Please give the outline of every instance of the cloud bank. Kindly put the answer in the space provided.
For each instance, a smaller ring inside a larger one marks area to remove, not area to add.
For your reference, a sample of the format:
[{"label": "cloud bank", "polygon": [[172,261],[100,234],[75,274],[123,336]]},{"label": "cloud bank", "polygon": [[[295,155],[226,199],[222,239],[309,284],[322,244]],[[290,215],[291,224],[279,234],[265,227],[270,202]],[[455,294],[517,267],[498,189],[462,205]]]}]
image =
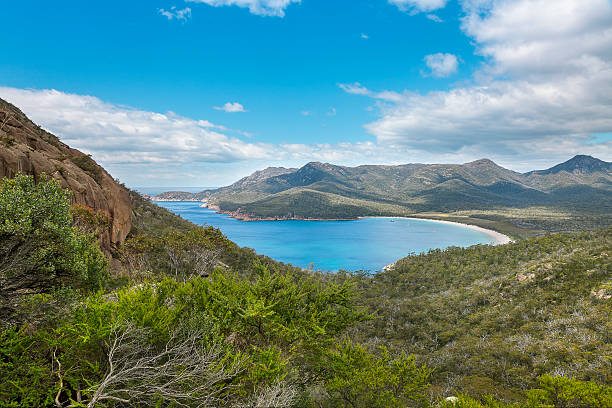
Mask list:
[{"label": "cloud bank", "polygon": [[[483,156],[505,157],[513,161],[527,160],[540,161],[545,157],[562,158],[581,152],[593,152],[599,157],[610,159],[612,155],[611,141],[600,143],[592,135],[612,132],[612,4],[607,0],[558,0],[552,8],[548,0],[464,0],[461,5],[466,13],[462,20],[462,29],[476,43],[476,52],[486,58],[484,65],[476,74],[474,84],[445,91],[437,91],[421,94],[408,91],[373,91],[360,84],[339,85],[348,93],[368,96],[375,99],[381,115],[380,119],[366,125],[366,129],[377,138],[378,144],[403,146],[408,149],[446,155],[481,152]],[[433,73],[443,74],[453,71],[453,64],[428,63]]]},{"label": "cloud bank", "polygon": [[[363,159],[380,157],[381,151],[374,143],[300,144],[285,143],[274,144],[245,141],[237,136],[249,133],[229,129],[206,120],[197,120],[178,115],[172,112],[160,113],[128,108],[103,101],[96,97],[65,93],[55,90],[28,90],[0,86],[0,97],[17,106],[36,123],[60,137],[63,142],[92,155],[115,176],[132,185],[165,183],[171,185],[179,185],[206,177],[223,181],[218,183],[229,183],[254,170],[274,163],[283,165],[301,165],[308,161],[353,162],[358,163]],[[242,168],[244,173],[236,174],[234,167]]]},{"label": "cloud bank", "polygon": [[95,97],[64,93],[54,90],[25,90],[13,88],[0,87],[0,96],[19,107],[35,122],[61,137],[64,142],[72,146],[95,154],[96,159],[109,163],[144,163],[148,164],[172,162],[198,161],[203,162],[219,162],[263,158],[268,157],[268,146],[261,144],[244,142],[240,138],[222,133],[229,131],[225,127],[216,125],[208,121],[190,119],[171,112],[159,113],[132,109],[105,102]]}]

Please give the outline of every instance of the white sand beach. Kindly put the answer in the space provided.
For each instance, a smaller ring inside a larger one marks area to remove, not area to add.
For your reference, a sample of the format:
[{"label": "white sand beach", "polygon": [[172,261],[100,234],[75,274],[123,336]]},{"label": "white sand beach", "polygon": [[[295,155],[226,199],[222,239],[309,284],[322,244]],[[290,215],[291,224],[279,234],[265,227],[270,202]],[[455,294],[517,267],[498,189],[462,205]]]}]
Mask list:
[{"label": "white sand beach", "polygon": [[507,244],[513,242],[511,238],[499,232],[477,226],[473,225],[443,220],[430,219],[426,218],[407,217],[407,218],[417,220],[426,220],[439,223],[451,224],[464,227],[472,230],[481,232],[494,239],[495,241],[494,245],[500,245]]},{"label": "white sand beach", "polygon": [[404,219],[421,220],[434,222],[439,223],[450,224],[459,226],[476,231],[478,231],[490,237],[495,241],[492,245],[500,245],[507,244],[513,242],[511,238],[499,232],[477,226],[473,225],[450,221],[434,219],[426,218],[410,217],[406,217],[396,216],[394,217],[360,217],[363,218],[375,218]]}]

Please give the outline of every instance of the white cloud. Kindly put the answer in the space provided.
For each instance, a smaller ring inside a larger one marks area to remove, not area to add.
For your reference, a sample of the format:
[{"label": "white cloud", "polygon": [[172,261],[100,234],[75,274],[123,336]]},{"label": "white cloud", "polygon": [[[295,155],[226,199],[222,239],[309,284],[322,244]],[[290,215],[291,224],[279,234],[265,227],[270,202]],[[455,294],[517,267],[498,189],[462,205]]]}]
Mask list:
[{"label": "white cloud", "polygon": [[337,111],[336,108],[332,107],[330,107],[330,109],[327,113],[328,116],[335,116],[337,115]]},{"label": "white cloud", "polygon": [[304,116],[309,116],[313,113],[311,111],[305,110],[300,112],[302,113],[301,114]]},{"label": "white cloud", "polygon": [[185,22],[191,18],[191,10],[189,7],[179,10],[174,6],[170,10],[166,10],[162,8],[158,9],[158,12],[169,20],[175,19],[179,21]]},{"label": "white cloud", "polygon": [[369,36],[367,34],[363,33],[361,35],[362,40],[363,39],[369,39]]},{"label": "white cloud", "polygon": [[612,3],[608,0],[557,0],[552,6],[549,0],[516,0],[512,1],[488,1],[486,8],[481,2],[477,7],[471,2],[463,3],[468,15],[463,19],[462,29],[477,42],[479,53],[491,59],[490,69],[495,73],[508,74],[540,80],[547,78],[551,75],[560,76],[584,72],[585,63],[590,66],[588,59],[597,59],[609,63],[612,58]]},{"label": "white cloud", "polygon": [[431,75],[438,77],[447,77],[457,72],[458,60],[456,56],[452,54],[446,53],[438,53],[425,56],[424,60],[427,66],[431,71]]},{"label": "white cloud", "polygon": [[237,102],[231,103],[232,102],[228,102],[223,105],[224,106],[218,107],[214,107],[214,109],[219,110],[221,110],[229,113],[246,112],[246,111],[243,106],[243,105]]},{"label": "white cloud", "polygon": [[379,92],[368,89],[359,83],[340,86],[348,93],[365,95],[375,99],[381,115],[380,119],[366,125],[366,129],[377,138],[378,144],[402,146],[406,149],[426,152],[437,157],[463,156],[472,154],[499,158],[506,163],[543,162],[547,160],[559,160],[578,153],[592,154],[606,160],[612,159],[612,141],[593,140],[591,134],[612,132],[612,4],[607,0],[559,0],[552,5],[548,0],[462,0],[466,14],[461,25],[466,34],[474,39],[478,52],[486,57],[486,64],[476,73],[473,85],[462,85],[450,90],[421,94],[407,91],[390,93],[395,99],[385,97],[390,91]]},{"label": "white cloud", "polygon": [[[456,133],[450,122],[452,116],[434,100],[407,94],[400,95],[415,105],[423,104],[414,115],[424,117],[431,113],[429,122],[417,119],[418,124],[411,125],[411,143],[399,122],[392,120],[385,122],[384,118],[393,119],[393,112],[389,111],[372,132],[380,134],[378,143],[371,142],[303,144],[283,143],[278,144],[246,142],[231,134],[241,134],[206,120],[195,120],[169,112],[164,114],[127,108],[102,101],[95,97],[63,93],[55,90],[28,90],[0,87],[0,97],[16,105],[34,121],[55,134],[70,145],[92,155],[116,177],[130,185],[221,185],[228,184],[253,171],[272,165],[296,167],[311,161],[323,161],[347,165],[419,162],[465,162],[485,156],[518,170],[529,170],[548,167],[579,152],[607,159],[612,158],[612,142],[596,143],[587,138],[567,138],[550,143],[549,139],[543,138],[534,141],[524,137],[510,148],[521,148],[520,155],[500,149],[508,140],[504,134],[497,138],[487,133],[489,142],[498,150],[492,155],[481,135],[476,135],[475,142],[466,144],[458,137],[454,141],[447,136]],[[475,95],[463,95],[452,105],[456,107],[466,100],[473,106]],[[500,103],[497,109],[491,109],[490,115],[494,117],[507,109]],[[394,104],[398,110],[396,119],[406,119],[398,105]],[[472,122],[481,119],[482,115],[474,115]],[[600,128],[608,128],[608,124],[600,122]],[[508,132],[509,128],[500,125],[499,129]],[[553,116],[549,121],[554,122],[559,119]],[[464,125],[470,121],[463,119],[460,123]],[[441,94],[440,104],[446,103]],[[447,121],[438,125],[437,120]],[[562,130],[564,123],[556,127]],[[483,125],[482,131],[489,132]]]},{"label": "white cloud", "polygon": [[[506,145],[506,150],[516,142],[522,150],[521,142],[542,138],[586,138],[592,133],[602,133],[607,129],[612,129],[612,106],[602,106],[600,95],[591,91],[592,86],[601,85],[606,79],[612,84],[612,71],[606,70],[588,79],[580,77],[569,78],[562,84],[535,84],[524,81],[496,81],[486,85],[460,88],[447,92],[433,92],[425,95],[406,94],[400,103],[383,107],[383,118],[366,126],[382,143],[398,143],[442,150],[457,150],[465,146],[480,144],[500,147]],[[612,85],[608,85],[601,92],[612,92]]]},{"label": "white cloud", "polygon": [[350,94],[359,95],[369,96],[378,99],[390,102],[399,102],[403,99],[403,95],[397,92],[389,91],[374,92],[368,89],[358,82],[351,84],[339,84],[338,86],[346,92]]},{"label": "white cloud", "polygon": [[358,82],[357,82],[353,84],[339,84],[339,87],[345,91],[345,92],[356,95],[366,95],[370,96],[371,93],[372,92],[363,86]]},{"label": "white cloud", "polygon": [[199,162],[218,162],[264,158],[268,157],[269,146],[258,143],[246,143],[238,138],[224,133],[233,132],[228,129],[205,120],[194,120],[169,112],[164,114],[127,108],[104,102],[96,97],[63,93],[55,90],[28,90],[0,87],[0,96],[19,107],[35,122],[61,137],[63,141],[72,146],[95,154],[95,158],[105,163],[146,163]]},{"label": "white cloud", "polygon": [[396,5],[400,10],[406,11],[410,11],[411,13],[426,12],[430,12],[435,10],[440,9],[445,7],[448,0],[387,0],[392,4]]},{"label": "white cloud", "polygon": [[186,0],[191,2],[204,3],[214,7],[227,6],[236,6],[244,8],[248,8],[251,13],[258,15],[284,17],[286,8],[293,3],[300,3],[302,0]]},{"label": "white cloud", "polygon": [[373,142],[326,144],[278,144],[246,142],[231,134],[249,135],[248,133],[229,129],[206,120],[195,120],[171,112],[161,113],[139,110],[109,103],[92,96],[70,94],[54,90],[27,90],[0,86],[0,97],[17,106],[36,123],[60,137],[62,141],[73,147],[89,153],[115,176],[131,185],[220,185],[237,180],[243,173],[237,174],[235,169],[246,169],[250,171],[272,165],[298,166],[313,160],[352,164],[360,164],[369,158],[373,162],[380,161],[382,150]]},{"label": "white cloud", "polygon": [[435,22],[440,23],[444,22],[445,21],[438,16],[434,14],[428,14],[427,13],[426,18]]}]

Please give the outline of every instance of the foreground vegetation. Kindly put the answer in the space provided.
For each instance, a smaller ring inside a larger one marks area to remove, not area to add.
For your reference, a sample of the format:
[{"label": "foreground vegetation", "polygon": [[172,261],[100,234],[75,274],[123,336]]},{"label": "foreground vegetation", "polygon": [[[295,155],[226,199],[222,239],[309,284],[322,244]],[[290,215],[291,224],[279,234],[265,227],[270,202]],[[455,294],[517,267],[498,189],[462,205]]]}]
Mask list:
[{"label": "foreground vegetation", "polygon": [[[612,290],[610,255],[611,230],[549,236],[500,247],[481,246],[432,252],[400,260],[394,269],[374,276],[349,274],[323,275],[279,264],[233,244],[214,228],[197,228],[163,211],[153,220],[158,208],[133,196],[136,228],[124,245],[114,256],[112,273],[95,242],[96,230],[104,223],[103,214],[70,205],[69,196],[52,180],[34,184],[30,177],[18,176],[14,181],[4,180],[0,192],[0,246],[3,258],[0,276],[3,290],[20,281],[22,286],[8,297],[2,292],[3,311],[0,332],[0,407],[365,407],[612,407],[610,313]],[[13,257],[15,246],[29,250],[26,257]],[[24,276],[40,276],[43,282],[18,278]],[[19,265],[17,259],[33,260]]]}]

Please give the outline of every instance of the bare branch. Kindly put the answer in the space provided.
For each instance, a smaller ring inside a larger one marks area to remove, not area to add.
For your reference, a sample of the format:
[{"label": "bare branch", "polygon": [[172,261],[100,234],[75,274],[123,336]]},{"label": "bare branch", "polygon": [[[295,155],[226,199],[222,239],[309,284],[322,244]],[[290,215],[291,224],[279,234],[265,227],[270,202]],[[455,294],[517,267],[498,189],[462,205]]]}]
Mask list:
[{"label": "bare branch", "polygon": [[122,329],[114,331],[107,356],[108,366],[106,375],[98,385],[90,390],[93,394],[87,406],[90,408],[104,406],[108,403],[121,402],[126,406],[151,405],[159,402],[180,407],[207,407],[221,403],[231,386],[230,382],[242,369],[242,361],[224,362],[224,350],[216,344],[206,347],[202,345],[200,332],[177,331],[162,348],[154,349],[148,343],[149,333],[145,330],[129,325]]},{"label": "bare branch", "polygon": [[57,375],[59,380],[59,387],[58,391],[54,400],[55,404],[58,408],[62,408],[62,404],[59,399],[62,391],[63,391],[63,378],[61,372],[61,363],[58,358],[57,360],[56,354],[57,348],[53,353],[53,361],[57,363],[58,367]]},{"label": "bare branch", "polygon": [[294,406],[296,402],[298,393],[295,387],[281,382],[277,382],[271,386],[268,386],[256,393],[252,399],[245,405],[239,405],[238,408],[288,408]]}]

